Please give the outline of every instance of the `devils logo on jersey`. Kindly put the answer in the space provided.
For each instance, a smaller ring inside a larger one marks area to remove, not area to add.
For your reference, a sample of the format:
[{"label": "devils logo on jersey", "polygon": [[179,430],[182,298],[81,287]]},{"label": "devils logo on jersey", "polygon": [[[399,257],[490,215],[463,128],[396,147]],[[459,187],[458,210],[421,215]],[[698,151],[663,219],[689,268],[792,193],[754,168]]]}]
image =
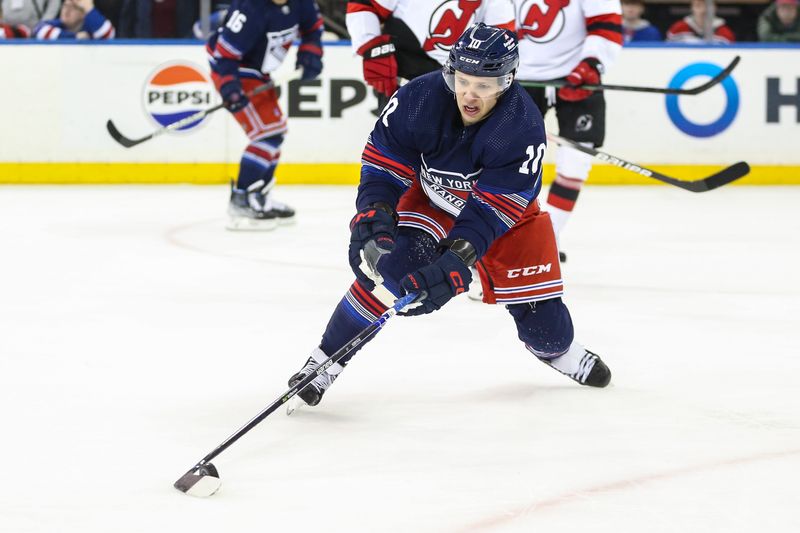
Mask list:
[{"label": "devils logo on jersey", "polygon": [[556,38],[564,29],[565,17],[563,11],[569,4],[571,0],[526,0],[520,5],[519,12],[517,16],[519,37],[528,39],[536,43],[547,43]]},{"label": "devils logo on jersey", "polygon": [[429,23],[428,37],[422,47],[427,53],[435,48],[446,51],[450,49],[467,28],[474,21],[476,12],[480,7],[483,0],[447,0],[434,10]]}]

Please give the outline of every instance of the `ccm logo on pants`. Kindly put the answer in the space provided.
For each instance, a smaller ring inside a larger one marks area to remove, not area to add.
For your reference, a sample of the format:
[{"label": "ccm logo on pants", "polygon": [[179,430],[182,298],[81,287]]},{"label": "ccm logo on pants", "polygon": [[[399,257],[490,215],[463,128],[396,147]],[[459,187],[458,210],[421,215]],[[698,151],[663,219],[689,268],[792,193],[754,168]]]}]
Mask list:
[{"label": "ccm logo on pants", "polygon": [[514,269],[508,270],[507,278],[514,278],[522,276],[530,276],[539,274],[551,271],[551,263],[549,263],[545,265],[537,265]]}]

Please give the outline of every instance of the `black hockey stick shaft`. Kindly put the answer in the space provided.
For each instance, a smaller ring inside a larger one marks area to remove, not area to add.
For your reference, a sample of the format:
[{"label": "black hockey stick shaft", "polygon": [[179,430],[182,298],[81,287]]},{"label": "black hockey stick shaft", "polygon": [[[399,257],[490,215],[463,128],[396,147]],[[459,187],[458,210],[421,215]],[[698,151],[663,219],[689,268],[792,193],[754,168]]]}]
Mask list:
[{"label": "black hockey stick shaft", "polygon": [[[121,133],[111,119],[108,120],[106,126],[109,133],[114,140],[126,148],[130,148],[145,142],[167,132],[176,130],[200,120],[224,107],[224,102],[209,108],[201,111],[157,129],[151,133],[143,137],[136,139],[129,138]],[[255,88],[247,94],[249,98],[274,87],[274,83],[270,81]]]},{"label": "black hockey stick shaft", "polygon": [[285,392],[238,430],[230,436],[191,468],[175,484],[176,488],[182,489],[177,485],[186,474],[190,474],[200,469],[233,444],[267,417],[311,383],[315,378],[375,335],[385,324],[389,319],[415,300],[417,297],[417,293],[410,293],[398,299],[395,304],[359,333],[345,345],[324,361],[311,373],[291,388]]},{"label": "black hockey stick shaft", "polygon": [[[740,56],[736,56],[726,68],[705,83],[689,89],[649,87],[606,84],[592,85],[583,85],[579,87],[586,90],[595,91],[613,90],[665,94],[686,95],[694,95],[699,94],[707,90],[721,82],[728,77],[740,61]],[[520,81],[521,85],[527,87],[548,87],[550,86],[560,88],[568,85],[566,80],[553,80],[551,81]]]},{"label": "black hockey stick shaft", "polygon": [[606,162],[637,174],[669,184],[691,192],[704,192],[712,190],[732,182],[748,174],[751,169],[746,162],[738,162],[708,177],[698,180],[682,180],[668,176],[642,166],[565,138],[552,134],[548,134],[548,138],[559,145],[568,146]]}]

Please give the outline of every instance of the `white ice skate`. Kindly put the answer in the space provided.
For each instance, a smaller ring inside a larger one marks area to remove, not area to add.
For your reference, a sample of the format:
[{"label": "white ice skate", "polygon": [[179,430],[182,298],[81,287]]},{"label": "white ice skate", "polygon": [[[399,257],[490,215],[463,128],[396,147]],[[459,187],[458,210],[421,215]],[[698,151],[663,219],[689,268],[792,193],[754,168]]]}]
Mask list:
[{"label": "white ice skate", "polygon": [[610,369],[605,364],[598,355],[586,349],[577,342],[573,342],[567,352],[559,356],[553,356],[546,354],[541,354],[526,344],[526,348],[536,356],[539,360],[582,385],[601,388],[609,384],[611,377]]},{"label": "white ice skate", "polygon": [[270,193],[270,187],[264,187],[264,180],[259,180],[245,190],[237,188],[231,183],[231,195],[228,209],[229,219],[227,229],[235,231],[269,231],[274,229],[279,225],[285,225],[293,223],[295,219],[295,211],[287,205],[273,199]]},{"label": "white ice skate", "polygon": [[[287,415],[291,415],[296,410],[304,405],[315,406],[319,404],[325,392],[335,380],[343,368],[337,362],[313,379],[304,389],[300,391],[291,399],[287,403]],[[293,387],[316,370],[321,362],[324,362],[328,357],[320,348],[316,348],[312,354],[301,369],[290,378],[288,382],[289,386]]]}]

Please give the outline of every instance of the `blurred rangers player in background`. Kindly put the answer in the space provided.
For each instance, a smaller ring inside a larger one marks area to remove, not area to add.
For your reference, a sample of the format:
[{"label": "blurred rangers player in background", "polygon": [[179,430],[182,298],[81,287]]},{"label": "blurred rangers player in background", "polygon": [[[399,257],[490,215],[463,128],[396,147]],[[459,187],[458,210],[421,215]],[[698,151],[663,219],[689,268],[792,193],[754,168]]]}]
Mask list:
[{"label": "blurred rangers player in background", "polygon": [[[466,291],[472,277],[470,267],[476,264],[487,289],[485,302],[505,304],[516,324],[519,338],[537,358],[581,384],[603,388],[610,382],[610,371],[598,356],[575,342],[570,312],[560,298],[563,290],[555,238],[549,217],[538,205],[546,140],[542,116],[530,98],[513,78],[519,63],[519,47],[513,31],[479,24],[469,27],[451,48],[443,70],[420,76],[399,89],[390,99],[368,139],[362,158],[361,178],[356,201],[357,212],[351,222],[349,261],[357,278],[332,315],[318,347],[288,383],[293,386],[378,317],[400,294],[418,294],[408,316],[435,312],[455,296]],[[309,405],[316,405],[346,365],[350,355],[321,373],[298,396]]]},{"label": "blurred rangers player in background", "polygon": [[[557,90],[553,87],[525,87],[544,115],[551,107],[555,107],[560,136],[594,147],[602,146],[605,135],[605,100],[602,92],[582,89],[583,84],[599,84],[603,73],[614,63],[622,47],[623,39],[620,0],[545,0],[544,4],[535,0],[513,0],[517,18],[516,22],[519,41],[521,62],[517,77],[525,86],[525,81],[548,81],[565,79],[568,85]],[[593,157],[570,147],[560,146],[556,152],[556,178],[550,187],[544,208],[550,213],[557,239],[573,210],[582,186],[588,177]],[[562,261],[567,257],[562,253]]]},{"label": "blurred rangers player in background", "polygon": [[347,3],[346,25],[355,51],[363,58],[363,74],[366,83],[374,88],[384,102],[398,89],[398,76],[409,80],[441,68],[447,59],[450,48],[470,24],[479,22],[514,30],[513,6],[509,0],[352,0]]},{"label": "blurred rangers player in background", "polygon": [[232,186],[229,208],[230,221],[227,228],[235,230],[271,230],[279,224],[293,221],[295,213],[292,208],[275,200],[271,193],[274,183],[274,174],[280,155],[280,148],[287,130],[286,119],[279,106],[275,87],[249,98],[246,93],[270,81],[270,75],[283,61],[293,41],[299,37],[300,44],[297,54],[296,68],[302,68],[302,80],[315,79],[322,71],[322,55],[321,38],[324,26],[315,0],[232,0],[223,25],[209,39],[207,45],[213,79],[226,107],[234,116],[246,133],[250,141],[242,156],[237,181]]}]

